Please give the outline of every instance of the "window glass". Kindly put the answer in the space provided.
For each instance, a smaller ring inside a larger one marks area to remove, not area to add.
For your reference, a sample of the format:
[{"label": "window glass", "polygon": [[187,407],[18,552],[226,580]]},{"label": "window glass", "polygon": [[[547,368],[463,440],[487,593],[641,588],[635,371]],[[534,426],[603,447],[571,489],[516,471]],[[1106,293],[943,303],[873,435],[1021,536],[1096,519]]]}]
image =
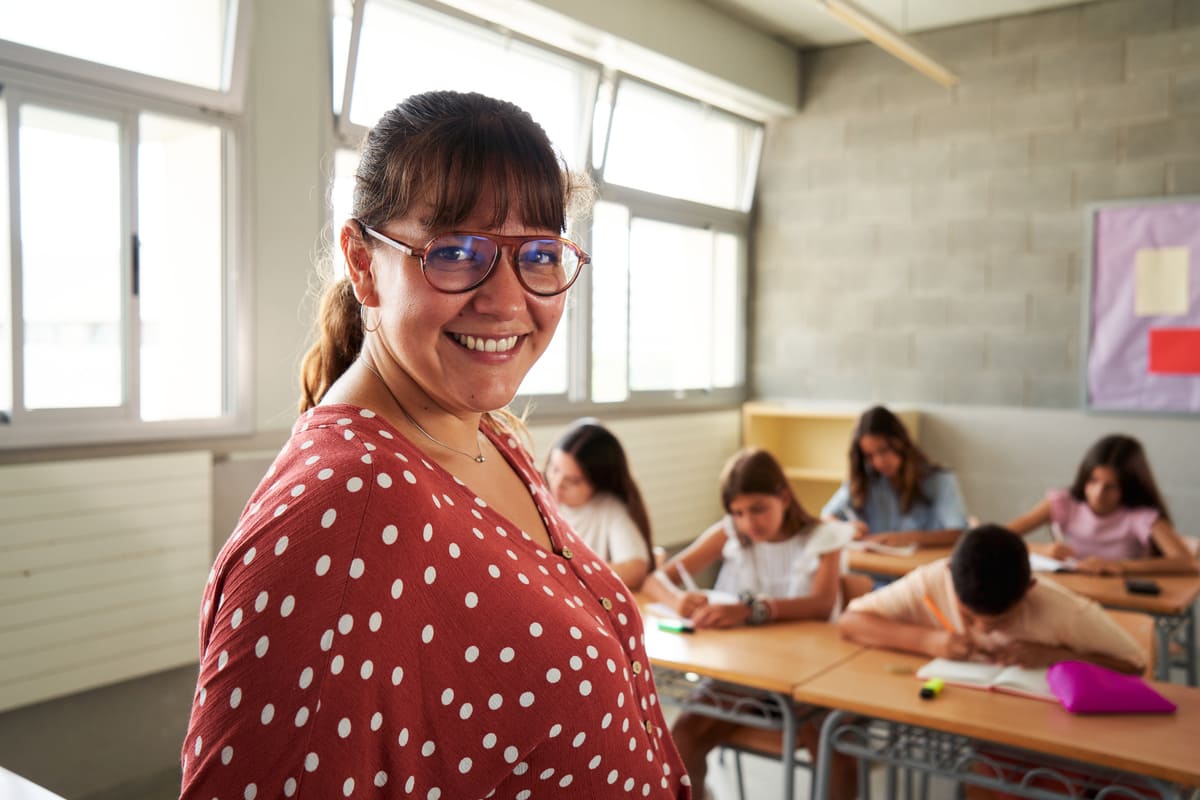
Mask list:
[{"label": "window glass", "polygon": [[356,125],[373,126],[383,113],[411,94],[438,89],[479,92],[514,102],[532,115],[573,169],[582,167],[584,132],[589,122],[597,72],[595,68],[503,35],[400,0],[376,0],[365,7],[349,120]]},{"label": "window glass", "polygon": [[749,210],[762,130],[760,126],[698,102],[627,80],[619,84],[614,105],[604,173],[605,181],[653,193],[723,208],[745,211]]},{"label": "window glass", "polygon": [[31,105],[21,107],[18,136],[21,222],[24,367],[24,406],[33,409],[119,406],[123,400],[123,348],[121,321],[123,315],[120,130],[115,121]]},{"label": "window glass", "polygon": [[629,380],[632,391],[701,389],[735,385],[729,377],[737,372],[737,357],[743,339],[728,307],[737,307],[737,292],[729,294],[730,276],[738,273],[737,245],[730,234],[715,233],[709,230],[634,217],[629,230],[629,340],[637,345],[630,348]]},{"label": "window glass", "polygon": [[620,204],[600,202],[596,207],[593,218],[594,263],[592,267],[592,400],[596,402],[619,402],[628,398],[629,241],[630,209]]},{"label": "window glass", "polygon": [[215,90],[224,89],[223,72],[229,0],[46,0],[0,0],[0,37],[21,44],[103,64]]},{"label": "window glass", "polygon": [[352,29],[353,0],[334,0],[333,5],[332,30],[332,63],[331,67],[332,85],[332,99],[333,113],[338,116],[341,112]]},{"label": "window glass", "polygon": [[210,418],[220,416],[224,407],[224,355],[226,343],[223,326],[224,286],[222,243],[222,146],[220,129],[211,125],[151,114],[139,116],[138,176],[140,260],[140,368],[141,416],[146,420]]},{"label": "window glass", "polygon": [[[12,362],[11,285],[11,255],[8,173],[7,102],[0,94],[0,365],[8,365]],[[13,409],[12,368],[0,368],[0,422],[10,421]]]},{"label": "window glass", "polygon": [[[573,294],[576,288],[572,287],[568,292],[566,309],[553,338],[548,348],[525,377],[518,391],[518,395],[565,394],[569,383],[569,350],[568,345],[572,320]],[[591,269],[589,265],[583,269]]]},{"label": "window glass", "polygon": [[342,226],[351,217],[356,173],[359,157],[356,152],[340,147],[334,154],[333,171],[329,200],[331,209],[331,221],[327,232],[331,265],[335,276],[342,276],[346,274],[345,259],[340,247],[340,234]]}]

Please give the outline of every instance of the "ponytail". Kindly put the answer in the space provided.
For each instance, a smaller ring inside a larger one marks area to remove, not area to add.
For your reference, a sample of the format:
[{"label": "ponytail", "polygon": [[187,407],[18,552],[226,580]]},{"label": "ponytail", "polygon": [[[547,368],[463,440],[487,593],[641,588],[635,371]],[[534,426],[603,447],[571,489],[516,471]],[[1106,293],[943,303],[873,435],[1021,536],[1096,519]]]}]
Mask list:
[{"label": "ponytail", "polygon": [[322,297],[315,325],[317,339],[302,359],[300,374],[301,394],[298,412],[303,413],[318,404],[330,387],[358,357],[364,338],[359,302],[355,297],[352,285],[348,278],[343,278],[327,285]]}]

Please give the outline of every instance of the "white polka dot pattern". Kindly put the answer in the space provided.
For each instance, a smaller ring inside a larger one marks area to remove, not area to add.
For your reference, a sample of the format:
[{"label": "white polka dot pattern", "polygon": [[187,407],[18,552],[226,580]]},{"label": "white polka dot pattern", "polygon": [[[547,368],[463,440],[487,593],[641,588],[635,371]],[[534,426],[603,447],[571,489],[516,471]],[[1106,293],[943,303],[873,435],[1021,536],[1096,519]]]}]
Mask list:
[{"label": "white polka dot pattern", "polygon": [[627,591],[562,521],[534,464],[511,436],[484,431],[531,491],[556,547],[549,553],[372,412],[343,405],[316,408],[302,417],[217,559],[202,602],[200,679],[185,744],[182,800],[243,797],[354,798],[405,796],[432,798],[691,797],[682,765],[668,735],[649,669],[633,670],[634,661],[646,664],[641,620]]}]

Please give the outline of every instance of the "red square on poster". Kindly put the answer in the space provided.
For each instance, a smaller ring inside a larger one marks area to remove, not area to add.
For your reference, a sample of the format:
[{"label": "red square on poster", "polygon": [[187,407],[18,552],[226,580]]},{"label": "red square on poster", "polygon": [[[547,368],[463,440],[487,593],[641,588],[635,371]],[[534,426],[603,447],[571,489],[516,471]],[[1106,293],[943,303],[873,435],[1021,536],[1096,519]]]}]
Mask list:
[{"label": "red square on poster", "polygon": [[1200,328],[1163,328],[1149,330],[1148,360],[1149,372],[1161,374],[1200,374]]}]

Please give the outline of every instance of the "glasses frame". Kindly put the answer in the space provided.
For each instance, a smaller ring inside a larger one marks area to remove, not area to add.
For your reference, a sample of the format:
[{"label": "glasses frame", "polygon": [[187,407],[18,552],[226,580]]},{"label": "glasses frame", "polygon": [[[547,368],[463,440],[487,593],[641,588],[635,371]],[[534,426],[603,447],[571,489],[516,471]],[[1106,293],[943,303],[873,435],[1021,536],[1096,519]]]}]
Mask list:
[{"label": "glasses frame", "polygon": [[[540,297],[552,297],[567,291],[578,278],[587,264],[591,263],[591,256],[575,243],[568,239],[556,236],[507,236],[475,231],[450,231],[437,234],[430,238],[423,247],[416,247],[385,235],[356,219],[361,232],[374,238],[409,256],[418,258],[422,274],[428,284],[437,291],[447,294],[462,294],[473,290],[484,284],[493,274],[500,260],[504,247],[515,247],[514,254],[525,243],[531,241],[556,241],[578,253],[580,263],[575,273],[565,285],[552,292],[538,291],[527,284],[514,256],[511,260],[512,267],[520,284],[528,293]],[[426,256],[433,243],[444,236],[475,236],[487,239],[499,245],[489,267],[476,282],[462,289],[447,290],[437,286],[430,280],[426,270]]]}]

